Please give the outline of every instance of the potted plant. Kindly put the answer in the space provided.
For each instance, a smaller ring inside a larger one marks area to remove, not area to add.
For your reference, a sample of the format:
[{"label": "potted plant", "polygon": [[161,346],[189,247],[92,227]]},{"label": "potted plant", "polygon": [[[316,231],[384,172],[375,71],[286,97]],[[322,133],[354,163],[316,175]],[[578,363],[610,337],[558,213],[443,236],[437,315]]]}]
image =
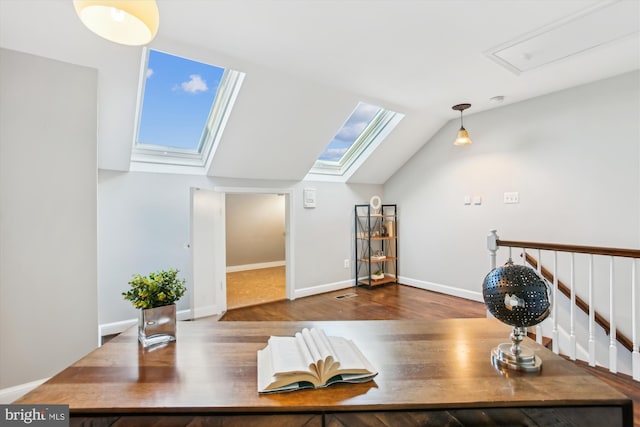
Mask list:
[{"label": "potted plant", "polygon": [[383,271],[381,270],[377,270],[371,274],[371,278],[374,280],[377,280],[384,279],[385,276]]},{"label": "potted plant", "polygon": [[184,294],[186,290],[185,284],[186,280],[177,278],[179,270],[173,269],[161,270],[151,273],[147,277],[139,274],[134,274],[129,282],[130,289],[122,294],[126,300],[130,301],[135,308],[139,309],[138,322],[138,335],[140,343],[145,347],[160,343],[167,343],[176,339],[176,308],[175,304]]}]

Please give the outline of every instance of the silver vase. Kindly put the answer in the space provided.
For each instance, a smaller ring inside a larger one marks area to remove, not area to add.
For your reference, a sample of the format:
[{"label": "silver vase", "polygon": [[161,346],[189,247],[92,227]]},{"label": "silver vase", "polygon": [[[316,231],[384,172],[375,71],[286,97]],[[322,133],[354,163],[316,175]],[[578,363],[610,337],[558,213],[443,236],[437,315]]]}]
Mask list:
[{"label": "silver vase", "polygon": [[139,342],[145,347],[149,347],[159,344],[167,343],[176,340],[176,304],[139,310],[138,333]]}]

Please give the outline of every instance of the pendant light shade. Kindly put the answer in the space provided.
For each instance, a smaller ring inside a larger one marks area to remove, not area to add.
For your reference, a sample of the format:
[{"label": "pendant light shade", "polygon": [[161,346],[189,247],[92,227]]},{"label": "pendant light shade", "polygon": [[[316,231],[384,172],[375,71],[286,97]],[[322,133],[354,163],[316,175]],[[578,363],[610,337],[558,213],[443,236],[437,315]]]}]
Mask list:
[{"label": "pendant light shade", "polygon": [[472,143],[467,131],[463,126],[459,131],[458,130],[457,136],[454,142],[454,145],[467,145]]},{"label": "pendant light shade", "polygon": [[121,44],[136,46],[147,44],[155,37],[159,26],[159,11],[155,0],[74,0],[73,4],[80,19],[89,29],[98,35],[110,41]]},{"label": "pendant light shade", "polygon": [[461,117],[461,126],[457,134],[457,136],[454,142],[454,145],[458,146],[471,144],[472,142],[466,129],[464,128],[463,123],[462,115],[464,110],[469,108],[472,104],[459,104],[452,107],[453,111],[454,110],[460,111]]}]

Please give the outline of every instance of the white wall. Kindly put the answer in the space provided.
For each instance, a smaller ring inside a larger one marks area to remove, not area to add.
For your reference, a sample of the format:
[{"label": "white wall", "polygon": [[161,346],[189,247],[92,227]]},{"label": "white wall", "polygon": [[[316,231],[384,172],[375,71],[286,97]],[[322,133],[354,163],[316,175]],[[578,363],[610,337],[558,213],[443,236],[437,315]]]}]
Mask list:
[{"label": "white wall", "polygon": [[[137,318],[136,311],[130,303],[124,300],[121,294],[129,287],[128,283],[132,275],[138,273],[143,275],[162,269],[175,268],[180,270],[179,277],[187,279],[187,285],[192,282],[189,244],[190,240],[190,188],[207,186],[207,178],[200,176],[142,173],[128,173],[100,170],[98,176],[98,230],[99,318],[101,324]],[[190,296],[186,294],[177,304],[177,310],[188,309]]]},{"label": "white wall", "polygon": [[[257,188],[292,189],[293,216],[292,283],[296,297],[348,286],[353,270],[343,268],[343,261],[352,257],[353,204],[367,202],[373,194],[381,194],[382,186],[374,185],[304,182],[297,183],[214,179],[202,176],[132,172],[128,173],[100,170],[98,176],[98,275],[99,321],[101,325],[125,321],[136,318],[136,311],[121,295],[133,273],[143,274],[163,268],[174,267],[180,269],[189,289],[192,282],[189,244],[190,228],[190,188],[214,189]],[[309,210],[302,207],[302,189],[310,186],[317,189],[318,208]],[[190,294],[178,301],[178,311],[189,307]]]},{"label": "white wall", "polygon": [[90,69],[0,48],[0,196],[0,390],[53,375],[97,346],[98,340],[97,324],[96,181],[97,71]]},{"label": "white wall", "polygon": [[[402,283],[412,283],[436,289],[446,287],[460,294],[481,299],[481,286],[489,265],[485,238],[490,228],[496,228],[502,239],[566,243],[634,248],[640,245],[640,73],[635,72],[476,114],[465,115],[464,123],[473,141],[469,147],[454,147],[452,143],[459,124],[458,120],[451,121],[384,185],[385,195],[399,203],[402,237],[399,241]],[[616,288],[619,319],[630,323],[630,280]],[[520,204],[503,204],[503,192],[519,191]],[[482,205],[464,206],[464,195],[482,196]],[[507,260],[505,249],[498,256],[499,263]],[[605,306],[608,299],[605,291],[598,298]]]},{"label": "white wall", "polygon": [[125,322],[137,317],[136,311],[129,302],[124,300],[121,294],[129,287],[128,282],[134,273],[147,274],[153,271],[174,267],[180,270],[180,277],[187,279],[187,293],[177,304],[177,310],[188,310],[191,297],[190,291],[193,280],[191,268],[190,233],[190,196],[192,187],[213,190],[220,186],[227,188],[270,186],[274,188],[288,188],[291,183],[214,179],[205,176],[98,170],[98,277],[99,325],[109,325],[108,331],[118,331],[118,322]]},{"label": "white wall", "polygon": [[[353,285],[354,229],[354,205],[368,203],[372,195],[382,195],[382,185],[350,184],[305,181],[295,185],[296,198],[294,208],[295,215],[296,281],[296,296],[303,296]],[[302,193],[304,188],[315,188],[317,192],[317,207],[313,209],[305,209],[302,204]],[[351,268],[344,269],[344,259],[350,259]],[[384,203],[394,203],[394,201],[381,197]]]},{"label": "white wall", "polygon": [[285,261],[285,199],[283,195],[273,194],[227,194],[225,206],[226,212],[226,266],[240,266],[265,263],[280,262]]}]

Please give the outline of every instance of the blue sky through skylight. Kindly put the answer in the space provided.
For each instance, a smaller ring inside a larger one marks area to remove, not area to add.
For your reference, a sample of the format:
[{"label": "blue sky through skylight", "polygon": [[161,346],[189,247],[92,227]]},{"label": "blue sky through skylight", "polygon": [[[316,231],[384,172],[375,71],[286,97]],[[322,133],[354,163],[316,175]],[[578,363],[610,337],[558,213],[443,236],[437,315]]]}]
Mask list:
[{"label": "blue sky through skylight", "polygon": [[138,143],[156,145],[198,151],[202,134],[225,69],[149,49],[149,53],[140,123],[138,133]]},{"label": "blue sky through skylight", "polygon": [[346,152],[354,143],[381,109],[380,107],[375,106],[360,102],[356,107],[341,129],[337,133],[318,159],[319,160],[331,162],[339,162]]}]

